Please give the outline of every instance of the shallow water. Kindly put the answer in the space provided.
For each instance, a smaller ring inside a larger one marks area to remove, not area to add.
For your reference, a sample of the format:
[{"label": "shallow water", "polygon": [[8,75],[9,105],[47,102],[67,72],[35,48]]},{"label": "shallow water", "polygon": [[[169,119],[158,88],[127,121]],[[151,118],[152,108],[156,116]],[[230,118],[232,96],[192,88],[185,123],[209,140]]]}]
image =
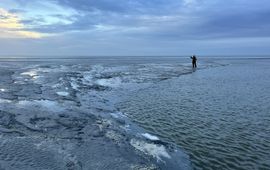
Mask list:
[{"label": "shallow water", "polygon": [[235,60],[234,59],[221,61],[230,65],[194,71],[194,73],[163,81],[141,90],[132,93],[122,102],[118,106],[122,112],[150,132],[159,136],[168,141],[174,142],[184,149],[191,156],[191,160],[195,169],[241,169],[245,170],[262,169],[270,169],[270,63],[270,59],[247,59]]}]

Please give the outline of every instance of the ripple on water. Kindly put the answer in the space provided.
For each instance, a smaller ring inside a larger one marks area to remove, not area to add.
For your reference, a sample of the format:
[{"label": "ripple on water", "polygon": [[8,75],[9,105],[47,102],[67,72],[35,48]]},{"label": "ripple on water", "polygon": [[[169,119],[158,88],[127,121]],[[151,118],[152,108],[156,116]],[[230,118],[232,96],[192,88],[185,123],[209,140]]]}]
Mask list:
[{"label": "ripple on water", "polygon": [[[187,75],[176,79],[165,81],[155,85],[151,88],[145,89],[130,95],[127,100],[119,104],[121,111],[152,133],[176,143],[187,151],[190,156],[195,169],[241,169],[245,170],[258,169],[270,169],[270,117],[269,113],[270,93],[270,88],[264,88],[270,84],[270,68],[267,72],[259,68],[251,69],[250,65],[238,66],[234,66],[201,71],[191,75]],[[252,67],[257,67],[253,63]]]}]

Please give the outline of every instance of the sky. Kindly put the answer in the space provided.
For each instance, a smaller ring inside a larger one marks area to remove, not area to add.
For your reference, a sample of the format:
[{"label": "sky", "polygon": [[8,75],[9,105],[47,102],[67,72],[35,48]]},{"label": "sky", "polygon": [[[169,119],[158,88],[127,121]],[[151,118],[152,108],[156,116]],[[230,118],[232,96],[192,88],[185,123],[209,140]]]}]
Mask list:
[{"label": "sky", "polygon": [[0,0],[0,56],[22,55],[31,56],[176,56],[197,54],[198,55],[266,55],[270,54],[270,0],[264,0],[147,0]]}]

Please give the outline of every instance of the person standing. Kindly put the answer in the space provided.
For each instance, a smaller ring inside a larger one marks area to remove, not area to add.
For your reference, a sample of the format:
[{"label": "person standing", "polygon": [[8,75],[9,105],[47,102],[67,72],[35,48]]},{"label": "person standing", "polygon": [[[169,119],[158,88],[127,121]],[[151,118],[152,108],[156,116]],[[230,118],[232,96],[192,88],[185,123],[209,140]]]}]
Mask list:
[{"label": "person standing", "polygon": [[193,68],[197,68],[197,59],[195,55],[194,55],[191,57],[192,61],[192,66]]}]

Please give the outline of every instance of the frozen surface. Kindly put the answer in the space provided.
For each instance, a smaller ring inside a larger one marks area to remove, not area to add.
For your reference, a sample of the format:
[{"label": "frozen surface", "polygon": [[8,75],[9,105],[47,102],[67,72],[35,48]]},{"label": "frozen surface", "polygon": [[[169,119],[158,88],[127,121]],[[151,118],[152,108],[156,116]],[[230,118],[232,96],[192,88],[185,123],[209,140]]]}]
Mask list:
[{"label": "frozen surface", "polygon": [[112,64],[87,64],[87,62],[67,63],[59,60],[58,63],[46,62],[2,62],[4,63],[0,66],[0,139],[0,169],[87,169],[113,169],[117,170],[124,169],[191,169],[189,158],[186,154],[172,143],[165,142],[158,138],[147,133],[141,128],[134,124],[125,116],[115,108],[115,104],[122,100],[128,93],[147,88],[156,83],[193,72],[188,65],[177,63],[166,64],[162,63],[154,63]]}]

